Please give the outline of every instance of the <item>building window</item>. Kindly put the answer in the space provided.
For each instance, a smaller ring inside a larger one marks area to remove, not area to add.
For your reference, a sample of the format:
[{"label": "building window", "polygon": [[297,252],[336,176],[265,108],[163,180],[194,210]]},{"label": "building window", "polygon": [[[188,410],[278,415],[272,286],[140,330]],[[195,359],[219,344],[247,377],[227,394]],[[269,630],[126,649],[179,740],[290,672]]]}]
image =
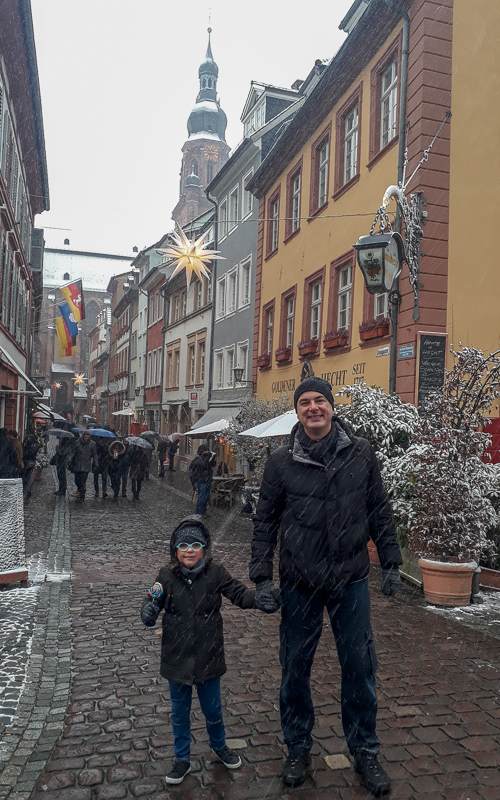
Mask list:
[{"label": "building window", "polygon": [[374,315],[375,319],[388,318],[388,293],[387,292],[383,293],[374,295]]},{"label": "building window", "polygon": [[215,365],[216,385],[218,389],[224,388],[224,355],[223,351],[217,351],[215,354]]},{"label": "building window", "polygon": [[302,181],[302,158],[298,166],[296,164],[287,176],[287,197],[286,212],[285,237],[287,238],[300,229],[301,205]]},{"label": "building window", "polygon": [[274,300],[263,308],[263,323],[262,346],[262,354],[271,355],[273,349],[274,327]]},{"label": "building window", "polygon": [[306,342],[319,339],[321,335],[324,288],[324,268],[306,278],[304,288],[304,307],[302,327],[302,340]]},{"label": "building window", "polygon": [[319,139],[313,144],[312,151],[311,177],[312,177],[311,191],[310,214],[314,214],[325,206],[328,201],[329,171],[330,132],[328,131],[323,133]]},{"label": "building window", "polygon": [[292,348],[293,346],[294,321],[295,317],[295,293],[286,297],[285,302],[285,347]]},{"label": "building window", "polygon": [[187,385],[192,386],[195,384],[196,372],[196,346],[195,342],[188,343],[187,366]]},{"label": "building window", "polygon": [[309,333],[310,339],[318,339],[320,335],[321,329],[322,294],[322,281],[318,280],[311,284],[310,289],[310,328]]},{"label": "building window", "polygon": [[191,166],[191,174],[198,176],[198,165],[196,160],[193,160]]},{"label": "building window", "polygon": [[235,351],[234,347],[230,347],[225,349],[225,367],[224,371],[225,377],[225,384],[228,389],[233,385],[233,379],[234,375],[233,371],[234,367],[234,359]]},{"label": "building window", "polygon": [[179,383],[180,361],[180,350],[175,350],[173,356],[173,377],[174,387],[177,388],[179,387]]},{"label": "building window", "polygon": [[381,76],[380,99],[380,149],[382,149],[396,136],[397,130],[397,65],[394,59],[385,68]]},{"label": "building window", "polygon": [[271,197],[268,202],[267,239],[267,256],[269,256],[277,250],[279,241],[279,213],[280,201],[279,188]]},{"label": "building window", "polygon": [[400,59],[401,39],[400,34],[385,52],[371,71],[370,90],[371,94],[370,143],[370,163],[382,151],[398,138],[398,96],[399,92],[398,85],[398,76]]},{"label": "building window", "polygon": [[247,380],[248,356],[248,341],[237,344],[237,361],[236,366],[244,369],[243,370],[242,380]]},{"label": "building window", "polygon": [[226,313],[226,275],[217,281],[217,318],[220,319],[224,317]]},{"label": "building window", "polygon": [[357,104],[349,111],[344,120],[344,169],[343,180],[344,184],[350,181],[358,173],[358,130],[359,112]]},{"label": "building window", "polygon": [[219,224],[219,239],[223,239],[227,235],[228,227],[228,220],[227,207],[228,209],[227,199],[225,199],[220,203],[219,210],[218,220]]},{"label": "building window", "polygon": [[251,192],[247,191],[245,187],[250,180],[253,175],[253,169],[251,169],[243,178],[242,184],[243,188],[242,213],[242,219],[245,218],[252,213],[253,207],[253,196]]},{"label": "building window", "polygon": [[229,273],[227,277],[227,301],[226,305],[228,314],[232,313],[236,310],[237,298],[237,268]]},{"label": "building window", "polygon": [[206,344],[205,340],[197,341],[197,371],[196,384],[203,384],[205,379],[205,371],[206,349]]},{"label": "building window", "polygon": [[229,197],[229,216],[227,226],[228,233],[236,228],[238,224],[239,220],[239,187],[237,186],[230,192]]},{"label": "building window", "polygon": [[338,270],[338,303],[337,330],[347,330],[350,326],[350,320],[352,301],[352,265],[349,264]]},{"label": "building window", "polygon": [[251,255],[248,258],[241,262],[240,266],[239,285],[239,307],[241,308],[248,305],[250,303],[251,283]]},{"label": "building window", "polygon": [[328,194],[328,177],[329,155],[329,141],[325,140],[322,144],[318,152],[318,184],[317,207],[320,208],[327,202]]},{"label": "building window", "polygon": [[195,279],[193,282],[193,307],[194,311],[198,310],[202,307],[203,303],[203,285],[201,279]]},{"label": "building window", "polygon": [[186,290],[181,291],[180,302],[180,308],[181,318],[185,318],[187,311],[187,294]]}]

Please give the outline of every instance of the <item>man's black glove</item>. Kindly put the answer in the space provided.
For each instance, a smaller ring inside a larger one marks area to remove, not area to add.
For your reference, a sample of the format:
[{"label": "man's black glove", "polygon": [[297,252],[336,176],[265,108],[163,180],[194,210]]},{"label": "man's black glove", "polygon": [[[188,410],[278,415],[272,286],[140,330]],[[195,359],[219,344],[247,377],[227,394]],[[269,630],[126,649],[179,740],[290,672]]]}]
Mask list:
[{"label": "man's black glove", "polygon": [[279,590],[274,588],[271,580],[267,579],[256,584],[255,597],[255,608],[266,613],[273,613],[279,609],[281,604]]},{"label": "man's black glove", "polygon": [[381,590],[384,595],[389,596],[393,596],[400,590],[401,580],[398,566],[392,566],[382,570],[381,583]]},{"label": "man's black glove", "polygon": [[144,625],[148,627],[153,627],[157,620],[160,610],[157,604],[153,600],[147,599],[143,602],[141,609],[141,619]]}]

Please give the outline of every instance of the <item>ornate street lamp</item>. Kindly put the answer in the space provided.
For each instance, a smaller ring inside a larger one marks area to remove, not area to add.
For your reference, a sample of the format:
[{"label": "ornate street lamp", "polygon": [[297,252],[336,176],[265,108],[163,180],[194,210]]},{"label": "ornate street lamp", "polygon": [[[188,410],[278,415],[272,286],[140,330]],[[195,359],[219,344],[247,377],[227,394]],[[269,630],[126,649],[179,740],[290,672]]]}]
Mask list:
[{"label": "ornate street lamp", "polygon": [[233,367],[234,384],[235,388],[237,384],[251,384],[253,390],[254,385],[254,381],[244,380],[243,378],[243,374],[245,370],[244,367]]},{"label": "ornate street lamp", "polygon": [[405,256],[403,239],[398,232],[360,236],[354,247],[357,253],[357,260],[363,274],[367,291],[373,294],[377,294],[392,291],[396,279],[400,273]]}]

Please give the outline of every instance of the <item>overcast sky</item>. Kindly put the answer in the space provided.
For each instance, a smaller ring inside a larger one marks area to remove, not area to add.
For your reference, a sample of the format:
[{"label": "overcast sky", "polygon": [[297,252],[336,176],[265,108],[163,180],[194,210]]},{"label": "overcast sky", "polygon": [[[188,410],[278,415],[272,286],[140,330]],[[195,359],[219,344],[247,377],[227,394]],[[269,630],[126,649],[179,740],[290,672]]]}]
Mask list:
[{"label": "overcast sky", "polygon": [[37,224],[72,230],[45,230],[48,246],[62,246],[66,236],[75,248],[125,254],[158,240],[172,226],[171,212],[178,198],[181,148],[187,136],[186,123],[198,90],[197,70],[205,54],[209,8],[212,16],[212,48],[219,70],[218,93],[228,118],[227,141],[232,148],[242,139],[241,113],[252,79],[284,86],[306,76],[316,58],[331,58],[346,37],[337,26],[353,0],[320,0],[312,9],[302,4],[256,0],[247,5],[221,0],[190,0],[32,0],[33,14],[41,88],[50,189],[51,211],[38,217]]}]

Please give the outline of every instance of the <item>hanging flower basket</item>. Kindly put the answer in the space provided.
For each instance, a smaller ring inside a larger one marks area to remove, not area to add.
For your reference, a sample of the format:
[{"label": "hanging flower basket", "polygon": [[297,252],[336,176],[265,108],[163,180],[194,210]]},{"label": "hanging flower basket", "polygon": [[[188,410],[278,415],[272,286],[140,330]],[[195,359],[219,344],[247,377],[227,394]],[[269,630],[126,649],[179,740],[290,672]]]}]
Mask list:
[{"label": "hanging flower basket", "polygon": [[279,364],[287,363],[291,361],[292,355],[291,347],[287,347],[276,350],[275,354],[276,362]]},{"label": "hanging flower basket", "polygon": [[348,345],[349,337],[348,331],[344,330],[339,330],[337,331],[331,331],[326,333],[323,339],[323,346],[326,351],[331,350],[339,348],[343,348]]},{"label": "hanging flower basket", "polygon": [[271,364],[271,355],[268,353],[264,353],[259,356],[257,360],[257,365],[260,370],[263,370],[269,368]]},{"label": "hanging flower basket", "polygon": [[309,340],[304,340],[298,344],[299,355],[304,358],[313,356],[318,353],[319,345],[319,340],[316,338]]},{"label": "hanging flower basket", "polygon": [[390,320],[387,318],[382,318],[377,320],[372,320],[362,323],[359,327],[360,340],[364,341],[368,341],[388,336],[390,332]]}]

